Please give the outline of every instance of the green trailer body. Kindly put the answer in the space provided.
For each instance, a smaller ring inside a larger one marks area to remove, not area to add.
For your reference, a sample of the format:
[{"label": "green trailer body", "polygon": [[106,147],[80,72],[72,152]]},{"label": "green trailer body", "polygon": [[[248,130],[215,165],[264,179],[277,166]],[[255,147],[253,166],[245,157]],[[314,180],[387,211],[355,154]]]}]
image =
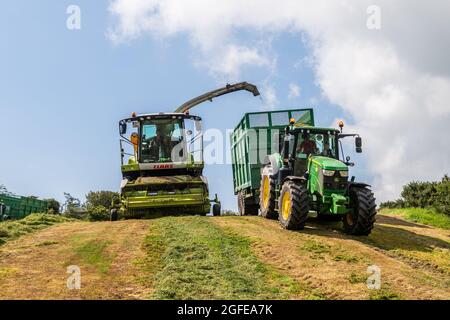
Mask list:
[{"label": "green trailer body", "polygon": [[261,165],[265,156],[279,151],[281,147],[284,134],[284,130],[291,118],[295,119],[297,124],[303,126],[314,126],[314,118],[313,109],[302,109],[280,110],[268,112],[260,112],[246,113],[231,135],[232,167],[234,188],[234,192],[238,197],[238,203],[241,212],[242,203],[245,201],[247,208],[253,208],[251,214],[256,214],[258,208],[261,177]]},{"label": "green trailer body", "polygon": [[19,196],[11,194],[0,194],[0,220],[13,219],[21,219],[33,213],[37,213],[46,212],[48,208],[48,202],[31,197],[27,197]]}]

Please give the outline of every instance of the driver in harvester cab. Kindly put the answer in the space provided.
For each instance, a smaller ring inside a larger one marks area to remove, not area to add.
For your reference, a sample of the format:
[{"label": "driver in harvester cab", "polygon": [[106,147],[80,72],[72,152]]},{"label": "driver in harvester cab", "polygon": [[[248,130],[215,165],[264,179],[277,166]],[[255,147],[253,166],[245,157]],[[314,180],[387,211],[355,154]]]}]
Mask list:
[{"label": "driver in harvester cab", "polygon": [[317,149],[316,141],[310,140],[309,134],[305,133],[303,133],[302,136],[303,140],[299,146],[298,145],[297,152],[298,152],[309,155],[309,154],[313,154],[316,153]]},{"label": "driver in harvester cab", "polygon": [[156,131],[156,136],[150,139],[150,151],[151,155],[155,158],[171,158],[171,130],[170,125],[162,124],[157,126]]}]

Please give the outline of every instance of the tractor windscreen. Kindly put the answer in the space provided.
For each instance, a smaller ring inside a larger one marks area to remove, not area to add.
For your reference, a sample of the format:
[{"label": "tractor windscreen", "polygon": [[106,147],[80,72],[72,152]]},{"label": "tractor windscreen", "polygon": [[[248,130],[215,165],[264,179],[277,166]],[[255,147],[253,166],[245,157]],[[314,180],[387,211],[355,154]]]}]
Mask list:
[{"label": "tractor windscreen", "polygon": [[142,123],[141,130],[141,139],[140,162],[145,163],[153,163],[176,162],[183,158],[184,158],[185,149],[184,128],[184,123],[183,119],[171,119],[154,119],[146,120]]},{"label": "tractor windscreen", "polygon": [[334,158],[337,158],[337,154],[336,135],[332,133],[299,133],[298,135],[296,147],[296,154],[297,158],[307,158],[310,154]]}]

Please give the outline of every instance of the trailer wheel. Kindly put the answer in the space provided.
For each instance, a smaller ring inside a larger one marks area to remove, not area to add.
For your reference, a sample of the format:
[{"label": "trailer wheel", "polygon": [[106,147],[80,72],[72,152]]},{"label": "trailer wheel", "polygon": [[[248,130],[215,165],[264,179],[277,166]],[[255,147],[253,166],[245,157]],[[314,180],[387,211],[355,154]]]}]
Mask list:
[{"label": "trailer wheel", "polygon": [[344,216],[343,223],[345,232],[352,235],[368,235],[370,234],[376,220],[375,216],[376,214],[376,207],[374,195],[369,188],[354,187],[349,190],[350,204],[353,210]]},{"label": "trailer wheel", "polygon": [[283,184],[279,200],[279,222],[285,229],[294,230],[299,230],[304,229],[309,211],[308,194],[306,188],[291,181],[288,181]]},{"label": "trailer wheel", "polygon": [[273,176],[269,175],[262,175],[261,183],[260,196],[260,204],[261,216],[270,219],[277,219],[277,213],[275,212],[276,194],[275,188],[276,182]]},{"label": "trailer wheel", "polygon": [[258,204],[254,203],[253,204],[249,204],[246,200],[243,193],[239,192],[237,197],[238,199],[238,206],[239,214],[240,216],[251,215],[258,215]]},{"label": "trailer wheel", "polygon": [[118,219],[118,210],[116,209],[112,209],[110,215],[110,221],[117,221]]}]

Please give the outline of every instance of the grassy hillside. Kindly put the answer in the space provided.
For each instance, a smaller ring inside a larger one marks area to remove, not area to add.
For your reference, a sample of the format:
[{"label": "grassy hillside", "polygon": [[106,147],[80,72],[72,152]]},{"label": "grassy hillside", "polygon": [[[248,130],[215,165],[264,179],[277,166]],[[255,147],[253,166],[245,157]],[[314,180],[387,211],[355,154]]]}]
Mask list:
[{"label": "grassy hillside", "polygon": [[[34,216],[26,220],[1,224],[2,230],[7,226],[7,240],[29,232],[15,241],[9,241],[0,247],[0,299],[275,299],[450,299],[450,230],[408,221],[386,210],[378,216],[373,233],[368,237],[355,237],[344,234],[340,223],[325,223],[313,218],[309,220],[304,231],[290,231],[282,229],[278,222],[257,217],[202,217],[184,216],[112,222],[92,222],[82,221],[62,223],[59,216]],[[82,290],[67,290],[67,266],[78,265],[82,273]],[[368,267],[376,265],[381,271],[381,289],[372,291],[367,285],[369,274]]]},{"label": "grassy hillside", "polygon": [[403,218],[406,220],[413,222],[436,227],[441,228],[446,230],[450,230],[450,216],[448,215],[436,212],[436,210],[429,208],[404,208],[400,209],[382,209],[379,214],[385,214],[398,216]]},{"label": "grassy hillside", "polygon": [[8,240],[14,239],[19,237],[25,234],[31,233],[53,225],[59,223],[72,221],[72,220],[58,215],[40,214],[32,214],[21,220],[13,221],[8,221],[0,222],[0,246]]}]

